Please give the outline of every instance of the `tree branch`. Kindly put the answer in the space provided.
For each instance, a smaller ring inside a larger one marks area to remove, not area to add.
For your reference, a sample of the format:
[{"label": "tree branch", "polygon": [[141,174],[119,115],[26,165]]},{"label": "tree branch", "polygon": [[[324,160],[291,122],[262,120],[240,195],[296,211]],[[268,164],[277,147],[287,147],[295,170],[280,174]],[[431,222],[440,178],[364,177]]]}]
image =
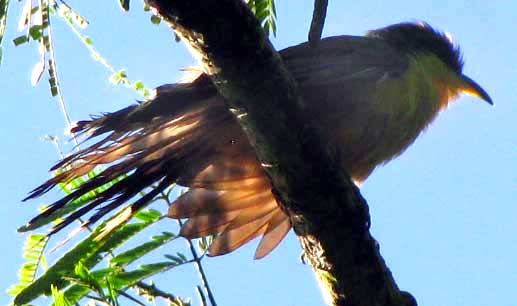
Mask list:
[{"label": "tree branch", "polygon": [[155,284],[147,284],[142,281],[140,281],[135,284],[135,286],[139,291],[138,295],[146,295],[155,298],[155,297],[159,297],[163,299],[169,303],[170,305],[174,305],[179,301],[184,302],[178,297],[174,296],[174,295],[164,291],[157,288]]},{"label": "tree branch", "polygon": [[316,46],[321,39],[323,29],[326,17],[327,10],[328,4],[328,0],[315,0],[314,5],[313,15],[308,36],[309,41],[312,46]]},{"label": "tree branch", "polygon": [[334,154],[324,146],[316,135],[317,128],[303,110],[304,102],[297,92],[296,84],[285,68],[280,57],[262,31],[258,22],[241,0],[148,0],[149,4],[170,24],[196,54],[223,96],[227,98],[230,108],[239,120],[273,184],[275,193],[290,216],[292,224],[303,246],[306,260],[311,264],[328,291],[329,302],[333,305],[364,306],[391,305],[415,305],[414,299],[409,294],[399,291],[379,252],[378,244],[369,233],[370,219],[366,203],[349,177],[337,164]]}]

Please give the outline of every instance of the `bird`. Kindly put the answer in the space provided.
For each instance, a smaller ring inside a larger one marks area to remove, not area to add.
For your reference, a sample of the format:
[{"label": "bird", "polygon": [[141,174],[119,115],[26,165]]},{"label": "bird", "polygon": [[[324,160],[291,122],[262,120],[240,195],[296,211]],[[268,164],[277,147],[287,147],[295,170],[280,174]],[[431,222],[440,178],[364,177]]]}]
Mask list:
[{"label": "bird", "polygon": [[[115,211],[143,191],[148,192],[111,217],[107,232],[123,223],[172,184],[188,187],[188,191],[177,198],[169,208],[168,217],[175,219],[187,219],[179,233],[189,239],[211,235],[215,237],[208,251],[211,257],[231,252],[257,237],[262,236],[255,253],[255,258],[263,258],[279,244],[291,228],[290,220],[275,196],[272,184],[237,120],[209,76],[200,70],[188,81],[156,87],[154,97],[119,110],[76,123],[71,132],[81,135],[94,143],[63,159],[50,169],[58,173],[31,192],[23,201],[41,196],[57,185],[85,176],[97,166],[104,165],[104,170],[52,204],[19,230],[26,231],[41,226],[43,220],[64,216],[50,231],[49,236],[90,212],[90,216],[82,225],[87,226]],[[304,112],[319,127],[318,134],[324,144],[336,149],[338,155],[336,167],[342,167],[358,185],[362,183],[377,167],[390,161],[405,151],[442,111],[462,94],[470,94],[492,104],[492,99],[482,87],[463,73],[463,58],[459,48],[448,35],[423,22],[404,22],[369,31],[364,37],[347,35],[324,38],[315,46],[305,43],[283,49],[279,53],[287,69],[296,81],[305,105]],[[78,204],[76,200],[102,186],[92,200]]]}]

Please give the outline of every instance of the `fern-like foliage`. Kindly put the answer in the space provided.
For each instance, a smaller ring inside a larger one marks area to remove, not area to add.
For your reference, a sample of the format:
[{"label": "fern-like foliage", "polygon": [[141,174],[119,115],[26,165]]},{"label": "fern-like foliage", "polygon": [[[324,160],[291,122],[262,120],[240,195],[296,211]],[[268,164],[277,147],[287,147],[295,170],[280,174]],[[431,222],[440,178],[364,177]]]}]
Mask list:
[{"label": "fern-like foliage", "polygon": [[[16,294],[14,301],[14,305],[24,305],[42,295],[48,295],[51,291],[52,285],[61,290],[71,284],[71,280],[78,279],[77,268],[78,263],[87,269],[91,269],[101,262],[105,255],[111,252],[144,229],[160,220],[161,215],[158,211],[152,210],[146,210],[140,212],[135,215],[134,222],[125,225],[117,229],[110,235],[103,240],[97,241],[96,238],[102,230],[104,223],[99,226],[89,235],[54,263],[46,272]],[[134,260],[146,254],[145,252],[136,252],[129,262]],[[118,271],[119,267],[115,266],[108,270],[107,274]],[[144,274],[151,275],[156,269],[146,269]],[[171,240],[163,239],[159,241],[163,244]],[[177,263],[170,262],[170,266]]]},{"label": "fern-like foliage", "polygon": [[263,28],[267,35],[271,33],[276,36],[276,15],[275,0],[246,0],[247,4],[252,11],[260,22]]},{"label": "fern-like foliage", "polygon": [[177,238],[175,234],[168,232],[163,232],[161,235],[153,236],[150,241],[146,242],[128,250],[115,256],[109,260],[110,265],[116,267],[125,266],[144,256],[152,251]]},{"label": "fern-like foliage", "polygon": [[73,305],[71,302],[67,300],[63,293],[55,286],[51,286],[51,293],[54,300],[54,306],[69,306]]},{"label": "fern-like foliage", "polygon": [[42,234],[32,234],[27,237],[23,249],[23,257],[26,261],[22,266],[19,271],[19,283],[10,287],[7,292],[11,295],[17,295],[21,292],[27,287],[36,279],[38,270],[41,264],[46,264],[44,255],[44,251],[48,241],[46,235]]}]

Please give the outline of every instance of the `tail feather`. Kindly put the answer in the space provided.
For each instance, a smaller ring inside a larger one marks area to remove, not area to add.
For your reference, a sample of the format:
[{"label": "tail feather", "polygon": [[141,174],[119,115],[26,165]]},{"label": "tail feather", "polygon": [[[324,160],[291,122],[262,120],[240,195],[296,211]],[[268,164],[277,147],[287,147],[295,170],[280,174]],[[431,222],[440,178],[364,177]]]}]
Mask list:
[{"label": "tail feather", "polygon": [[50,171],[53,171],[61,169],[65,167],[65,165],[70,165],[71,161],[77,159],[78,154],[82,153],[84,151],[88,150],[91,152],[95,151],[107,142],[112,141],[113,141],[121,136],[120,135],[116,135],[115,132],[108,137],[102,139],[96,143],[92,144],[88,148],[81,151],[77,153],[71,154],[60,161],[50,168]]},{"label": "tail feather", "polygon": [[196,216],[195,218],[189,218],[187,222],[181,227],[180,234],[182,236],[190,239],[197,238],[208,235],[214,235],[219,233],[223,231],[238,215],[240,211],[234,211],[225,213],[217,214]]},{"label": "tail feather", "polygon": [[194,189],[184,194],[177,199],[170,208],[168,216],[174,218],[188,218],[200,215],[220,214],[221,213],[239,210],[269,202],[271,201],[271,192],[267,190],[257,193],[253,191],[244,190],[236,191],[216,191],[204,189]]},{"label": "tail feather", "polygon": [[[149,187],[158,184],[144,195],[111,218],[100,235],[104,237],[119,225],[129,220],[136,211],[144,206],[170,184],[176,183],[192,189],[177,199],[169,209],[169,218],[189,218],[180,231],[183,236],[192,238],[210,234],[219,234],[210,249],[210,255],[220,255],[230,252],[256,237],[264,234],[254,257],[260,258],[268,254],[283,238],[290,228],[288,217],[279,207],[271,190],[271,184],[239,125],[207,77],[202,76],[191,83],[168,85],[157,88],[157,96],[152,100],[86,121],[80,121],[72,128],[72,132],[82,134],[89,140],[105,135],[100,140],[58,162],[51,170],[59,170],[58,174],[30,192],[25,200],[40,196],[59,184],[69,182],[87,174],[101,164],[107,168],[88,180],[63,198],[49,205],[47,209],[31,220],[25,228],[32,229],[43,224],[42,219],[55,218],[66,215],[61,222],[52,228],[50,234],[57,232],[77,219],[92,213],[82,226],[90,225],[110,213]],[[89,202],[72,205],[79,198],[93,191],[97,192],[94,199]]]},{"label": "tail feather", "polygon": [[205,233],[215,234],[219,231],[213,231],[217,228],[220,229],[222,225],[231,229],[242,226],[244,224],[262,217],[270,212],[277,207],[276,202],[263,203],[265,202],[253,202],[253,206],[246,206],[231,210],[228,211],[223,209],[219,212],[209,211],[196,211],[192,213],[187,222],[182,228],[181,233],[183,236],[191,238],[197,238],[207,234]]},{"label": "tail feather", "polygon": [[262,203],[254,207],[243,209],[235,219],[233,219],[226,229],[227,231],[239,228],[245,225],[255,221],[261,219],[265,216],[270,216],[273,211],[278,208],[276,201],[269,201],[271,202]]},{"label": "tail feather", "polygon": [[[186,126],[171,123],[164,125],[150,128],[152,132],[132,135],[117,142],[111,135],[107,137],[110,142],[108,146],[89,147],[75,154],[64,162],[59,163],[60,167],[65,167],[64,171],[33,190],[25,200],[37,197],[46,192],[61,182],[67,182],[88,173],[99,165],[108,164],[114,161],[119,161],[119,163],[111,166],[93,180],[83,185],[72,197],[77,197],[78,193],[86,193],[114,179],[139,167],[145,167],[145,163],[163,157],[168,154],[170,159],[175,157],[179,159],[192,152],[205,150],[203,144],[196,141],[203,131],[192,131],[195,127],[188,121]],[[181,139],[190,131],[191,136],[185,139]],[[182,133],[175,133],[175,130],[182,130]],[[171,132],[166,130],[171,128]]]},{"label": "tail feather", "polygon": [[256,250],[254,258],[256,259],[260,259],[268,255],[283,239],[287,234],[291,228],[291,225],[289,219],[285,213],[281,209],[277,209],[274,214],[269,221],[268,226]]},{"label": "tail feather", "polygon": [[[113,185],[109,188],[97,194],[95,200],[83,206],[69,215],[51,229],[50,234],[53,234],[89,212],[100,205],[113,199],[113,201],[100,209],[98,212],[87,221],[88,224],[93,223],[101,217],[129,200],[156,180],[159,174],[152,170],[157,167],[148,167],[140,169],[118,183]],[[97,187],[95,177],[92,181],[88,181],[83,185],[91,185],[84,191],[80,188],[61,200],[50,205],[48,209],[31,220],[28,224],[40,222],[39,220],[50,216],[64,206],[84,192],[89,192]]]},{"label": "tail feather", "polygon": [[[166,177],[161,181],[159,185],[155,187],[149,192],[136,201],[132,204],[128,206],[108,221],[96,239],[99,240],[109,234],[119,226],[130,220],[140,209],[148,204],[153,198],[159,194],[171,184],[175,181],[172,177]],[[121,204],[115,204],[115,207],[104,207],[101,209],[93,216],[89,219],[87,225],[95,222],[111,211],[115,208]]]},{"label": "tail feather", "polygon": [[209,249],[210,256],[217,256],[226,254],[233,251],[254,238],[257,237],[265,232],[267,228],[267,224],[274,212],[275,211],[270,211],[269,213],[251,222],[246,223],[240,227],[231,229],[227,227],[213,242]]}]

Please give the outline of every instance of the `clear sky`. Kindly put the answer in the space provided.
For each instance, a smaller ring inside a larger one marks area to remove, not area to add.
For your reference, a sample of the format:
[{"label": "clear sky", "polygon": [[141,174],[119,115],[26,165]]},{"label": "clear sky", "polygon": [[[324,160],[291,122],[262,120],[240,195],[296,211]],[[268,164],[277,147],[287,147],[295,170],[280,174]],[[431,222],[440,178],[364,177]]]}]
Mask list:
[{"label": "clear sky", "polygon": [[[381,251],[401,289],[411,292],[421,305],[448,306],[517,306],[517,195],[517,112],[516,53],[517,5],[511,1],[441,1],[343,1],[331,0],[324,35],[363,34],[368,30],[403,21],[422,20],[450,33],[462,48],[466,64],[464,72],[485,88],[495,102],[495,108],[472,97],[462,97],[440,116],[424,135],[401,157],[375,172],[361,190],[369,203],[372,216],[372,232],[380,243]],[[66,142],[63,132],[65,125],[56,100],[51,98],[45,79],[36,87],[30,86],[30,71],[39,58],[35,45],[27,45],[15,49],[10,42],[14,37],[21,4],[12,0],[0,76],[2,87],[0,134],[2,152],[0,156],[2,203],[0,207],[0,240],[4,249],[0,256],[0,304],[7,304],[10,298],[3,290],[16,281],[24,238],[14,230],[33,215],[37,206],[58,198],[58,192],[22,205],[20,201],[30,189],[49,177],[47,170],[58,158],[55,147],[40,140],[44,134],[56,135]],[[169,30],[163,25],[156,27],[149,22],[149,16],[141,10],[139,1],[134,1],[132,12],[125,14],[118,10],[118,1],[70,1],[71,5],[93,22],[85,32],[92,38],[95,46],[115,67],[127,69],[130,80],[140,79],[152,87],[180,79],[179,68],[195,64],[183,45],[175,43]],[[309,267],[300,262],[301,249],[293,232],[267,259],[256,261],[252,259],[256,241],[234,253],[204,261],[219,305],[323,305],[322,299]],[[109,85],[107,69],[95,62],[62,21],[55,19],[54,37],[63,92],[74,121],[92,114],[119,109],[139,98],[131,89]],[[311,15],[312,1],[278,0],[278,33],[273,44],[279,49],[305,41]],[[174,293],[193,296],[198,304],[193,289],[197,277],[192,268],[186,267],[157,278],[157,283]],[[160,252],[174,253],[185,246],[179,239]],[[155,231],[171,229],[173,222],[166,220]],[[71,144],[64,144],[68,152]]]}]

